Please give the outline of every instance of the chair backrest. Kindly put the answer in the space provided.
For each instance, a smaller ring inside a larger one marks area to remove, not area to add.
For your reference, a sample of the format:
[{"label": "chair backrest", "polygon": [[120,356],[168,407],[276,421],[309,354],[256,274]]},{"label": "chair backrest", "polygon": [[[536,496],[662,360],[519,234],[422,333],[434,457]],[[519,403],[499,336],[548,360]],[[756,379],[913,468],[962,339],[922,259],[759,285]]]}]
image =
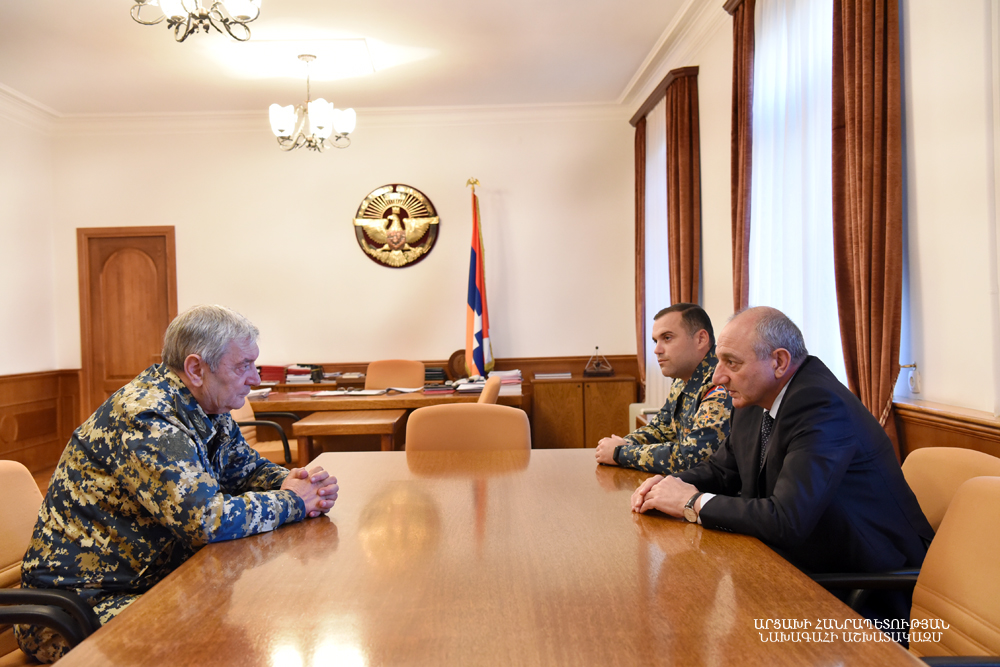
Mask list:
[{"label": "chair backrest", "polygon": [[21,561],[28,547],[42,501],[42,496],[30,471],[21,463],[8,460],[0,460],[0,588],[17,587],[20,583],[20,569]]},{"label": "chair backrest", "polygon": [[488,378],[478,400],[478,403],[483,404],[483,403],[490,404],[496,403],[499,393],[501,385],[501,378],[498,376],[493,376]]},{"label": "chair backrest", "polygon": [[[917,656],[1000,656],[1000,523],[1000,477],[976,477],[965,482],[956,492],[924,560],[913,595],[909,649]],[[928,637],[924,632],[938,634]]]},{"label": "chair backrest", "polygon": [[366,389],[385,389],[391,387],[410,388],[423,387],[425,383],[425,370],[423,362],[407,360],[382,360],[372,362],[367,366],[365,386]]},{"label": "chair backrest", "polygon": [[409,417],[406,429],[406,450],[411,451],[473,450],[493,450],[530,449],[531,441],[529,421],[525,412],[516,408],[492,404],[468,403],[456,403],[424,407],[413,411]]},{"label": "chair backrest", "polygon": [[[234,421],[238,422],[255,420],[255,414],[253,409],[249,400],[245,400],[241,408],[231,411],[231,415]],[[247,426],[240,426],[241,433],[249,446],[254,448],[257,444],[257,428],[254,424]]]},{"label": "chair backrest", "polygon": [[975,450],[952,447],[931,447],[917,449],[908,454],[902,465],[902,471],[907,482],[917,499],[922,511],[933,529],[937,530],[956,491],[968,479],[979,476],[1000,476],[1000,459]]}]

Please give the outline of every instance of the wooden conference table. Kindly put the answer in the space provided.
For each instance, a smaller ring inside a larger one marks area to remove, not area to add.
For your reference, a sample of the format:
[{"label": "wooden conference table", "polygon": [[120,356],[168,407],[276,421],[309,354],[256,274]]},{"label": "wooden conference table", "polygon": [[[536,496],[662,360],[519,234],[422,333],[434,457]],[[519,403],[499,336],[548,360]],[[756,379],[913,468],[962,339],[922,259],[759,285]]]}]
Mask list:
[{"label": "wooden conference table", "polygon": [[908,665],[921,664],[893,642],[845,641],[836,630],[830,643],[773,641],[769,630],[757,629],[767,619],[857,621],[859,617],[756,539],[708,530],[660,515],[642,516],[630,513],[628,498],[645,473],[595,466],[592,449],[483,453],[338,452],[321,454],[316,461],[338,476],[341,495],[330,515],[250,538],[209,545],[63,659],[60,666],[226,665],[284,667],[415,665]]}]

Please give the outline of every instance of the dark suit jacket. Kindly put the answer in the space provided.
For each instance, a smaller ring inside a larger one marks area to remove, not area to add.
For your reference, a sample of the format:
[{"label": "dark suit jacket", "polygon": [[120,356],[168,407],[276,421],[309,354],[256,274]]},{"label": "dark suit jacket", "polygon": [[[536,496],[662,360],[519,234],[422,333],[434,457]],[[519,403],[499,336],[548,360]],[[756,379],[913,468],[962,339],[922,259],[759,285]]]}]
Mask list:
[{"label": "dark suit jacket", "polygon": [[703,491],[720,494],[706,504],[700,514],[703,526],[756,536],[806,572],[873,572],[921,565],[933,532],[903,476],[891,443],[881,426],[858,399],[817,358],[809,356],[792,379],[780,404],[767,448],[764,469],[758,475],[762,408],[756,406],[734,409],[730,437],[710,459],[677,476]]}]

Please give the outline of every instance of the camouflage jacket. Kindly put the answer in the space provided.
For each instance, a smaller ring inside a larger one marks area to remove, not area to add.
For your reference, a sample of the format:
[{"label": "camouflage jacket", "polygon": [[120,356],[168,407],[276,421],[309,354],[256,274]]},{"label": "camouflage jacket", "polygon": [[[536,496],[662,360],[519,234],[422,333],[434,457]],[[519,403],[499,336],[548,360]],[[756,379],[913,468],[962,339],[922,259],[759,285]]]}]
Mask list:
[{"label": "camouflage jacket", "polygon": [[665,404],[646,426],[638,429],[624,438],[626,444],[621,447],[616,457],[619,465],[645,471],[666,474],[687,470],[709,457],[729,435],[732,400],[725,388],[711,384],[718,361],[713,346],[694,371],[690,380],[675,379]]},{"label": "camouflage jacket", "polygon": [[305,504],[294,492],[278,490],[289,471],[260,457],[249,447],[229,414],[207,415],[178,376],[164,365],[150,367],[108,399],[73,435],[62,454],[42,506],[22,568],[22,584],[29,587],[74,589],[90,599],[117,593],[141,593],[157,583],[205,544],[261,533],[305,517]]}]

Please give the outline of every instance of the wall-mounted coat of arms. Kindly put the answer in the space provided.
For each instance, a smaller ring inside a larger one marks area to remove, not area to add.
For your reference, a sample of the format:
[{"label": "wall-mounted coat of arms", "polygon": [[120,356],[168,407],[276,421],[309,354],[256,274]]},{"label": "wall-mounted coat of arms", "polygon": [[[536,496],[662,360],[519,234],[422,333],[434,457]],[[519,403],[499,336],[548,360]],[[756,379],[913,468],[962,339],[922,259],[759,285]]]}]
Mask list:
[{"label": "wall-mounted coat of arms", "polygon": [[434,206],[422,192],[407,185],[393,184],[380,187],[371,192],[361,203],[354,220],[354,227],[358,243],[367,256],[381,265],[398,268],[413,264],[421,260],[430,252],[437,238],[439,222]]}]

